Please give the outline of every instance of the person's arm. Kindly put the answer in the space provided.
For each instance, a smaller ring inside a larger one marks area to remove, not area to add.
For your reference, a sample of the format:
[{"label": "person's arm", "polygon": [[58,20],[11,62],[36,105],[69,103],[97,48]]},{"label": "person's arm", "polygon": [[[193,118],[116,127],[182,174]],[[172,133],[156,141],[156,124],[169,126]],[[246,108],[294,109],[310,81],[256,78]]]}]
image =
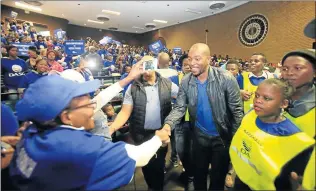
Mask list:
[{"label": "person's arm", "polygon": [[117,188],[127,184],[132,180],[136,167],[141,167],[146,165],[158,150],[162,144],[162,142],[166,142],[170,140],[168,134],[165,130],[156,131],[156,135],[151,139],[138,146],[135,146],[121,142],[114,143],[107,141],[103,142],[100,149],[98,149],[98,156],[94,164],[89,180],[85,189],[88,190],[113,190]]},{"label": "person's arm", "polygon": [[143,71],[141,62],[137,63],[138,64],[133,65],[132,69],[127,77],[112,85],[99,93],[93,100],[94,100],[97,102],[97,106],[95,110],[96,111],[100,109],[110,101],[123,90],[124,87],[126,86],[135,79],[138,78]]},{"label": "person's arm", "polygon": [[[179,123],[185,114],[187,106],[187,96],[185,90],[186,89],[189,87],[185,86],[185,84],[186,82],[180,84],[179,92],[178,93],[176,103],[174,106],[174,107],[170,113],[165,120],[165,122],[164,127],[173,129],[175,125]],[[189,77],[188,75],[187,78]],[[188,78],[187,80],[189,80]],[[184,81],[186,81],[185,79]]]},{"label": "person's arm", "polygon": [[123,127],[124,124],[126,123],[130,116],[132,112],[133,108],[133,101],[131,93],[131,86],[129,86],[126,92],[124,99],[123,105],[120,112],[119,112],[114,121],[111,125],[110,128],[110,134],[111,134],[116,131]]},{"label": "person's arm", "polygon": [[237,82],[232,75],[226,75],[224,74],[226,78],[226,82],[225,80],[224,85],[226,96],[226,103],[232,115],[233,116],[231,116],[233,120],[231,120],[232,128],[232,134],[233,136],[239,127],[243,117],[243,109],[242,102],[240,94],[240,90]]}]

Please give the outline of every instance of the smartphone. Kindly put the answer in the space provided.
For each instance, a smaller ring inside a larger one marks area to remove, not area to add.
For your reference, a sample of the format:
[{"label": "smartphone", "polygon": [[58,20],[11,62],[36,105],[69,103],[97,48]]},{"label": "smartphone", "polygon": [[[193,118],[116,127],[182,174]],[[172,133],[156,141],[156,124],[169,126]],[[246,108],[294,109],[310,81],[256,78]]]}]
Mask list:
[{"label": "smartphone", "polygon": [[157,67],[158,63],[158,59],[156,58],[155,58],[152,60],[144,61],[143,64],[143,70],[146,71],[156,70],[158,66]]}]

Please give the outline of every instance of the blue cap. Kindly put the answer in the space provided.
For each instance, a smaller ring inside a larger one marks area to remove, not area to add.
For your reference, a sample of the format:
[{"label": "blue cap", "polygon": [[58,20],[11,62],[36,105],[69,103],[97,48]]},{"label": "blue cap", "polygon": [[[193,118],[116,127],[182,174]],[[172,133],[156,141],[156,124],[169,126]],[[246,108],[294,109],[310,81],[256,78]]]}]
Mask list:
[{"label": "blue cap", "polygon": [[72,99],[77,97],[91,93],[98,89],[101,84],[99,80],[94,80],[81,83],[66,79],[57,75],[49,75],[39,79],[34,83],[29,86],[24,95],[22,99],[16,104],[16,108],[18,120],[23,121],[27,121],[27,120],[39,122],[43,122],[55,119],[70,103]]}]

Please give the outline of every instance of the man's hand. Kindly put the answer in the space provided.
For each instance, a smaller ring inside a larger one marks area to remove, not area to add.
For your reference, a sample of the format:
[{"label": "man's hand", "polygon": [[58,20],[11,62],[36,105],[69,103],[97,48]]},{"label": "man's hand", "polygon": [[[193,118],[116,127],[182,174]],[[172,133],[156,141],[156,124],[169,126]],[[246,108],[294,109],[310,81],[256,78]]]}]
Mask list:
[{"label": "man's hand", "polygon": [[240,90],[241,96],[244,101],[245,101],[249,100],[253,93],[251,93],[245,90]]},{"label": "man's hand", "polygon": [[14,146],[20,141],[20,137],[16,136],[2,136],[0,141],[8,144],[11,146],[8,148],[3,149],[1,146],[1,169],[3,169],[7,167],[10,163],[13,156],[14,150],[13,146]]},{"label": "man's hand", "polygon": [[295,172],[291,172],[291,182],[294,184],[292,189],[297,190],[303,190],[302,185],[302,180],[303,182],[302,177],[303,176],[297,176],[299,175]]},{"label": "man's hand", "polygon": [[127,77],[133,80],[138,78],[143,72],[143,65],[141,61],[139,61],[139,62],[133,65],[131,70],[128,76]]},{"label": "man's hand", "polygon": [[159,137],[163,144],[164,145],[170,142],[170,138],[168,133],[169,132],[163,129],[160,130],[156,130],[155,135],[157,135]]},{"label": "man's hand", "polygon": [[1,139],[1,141],[6,143],[12,146],[14,146],[20,141],[20,137],[18,136],[2,136]]},{"label": "man's hand", "polygon": [[171,129],[170,125],[166,124],[165,124],[162,129],[163,130],[167,132],[170,137],[171,135]]}]

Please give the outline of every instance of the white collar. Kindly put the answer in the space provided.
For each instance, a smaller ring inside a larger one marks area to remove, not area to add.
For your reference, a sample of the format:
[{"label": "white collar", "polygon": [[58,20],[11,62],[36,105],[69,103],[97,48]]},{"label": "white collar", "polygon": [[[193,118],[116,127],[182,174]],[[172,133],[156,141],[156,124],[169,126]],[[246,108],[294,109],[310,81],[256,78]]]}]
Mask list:
[{"label": "white collar", "polygon": [[258,78],[265,77],[263,78],[268,79],[268,74],[267,73],[263,71],[262,74],[263,75],[258,76],[254,75],[251,71],[249,74],[249,78],[253,77]]},{"label": "white collar", "polygon": [[76,130],[85,130],[84,127],[76,128],[72,126],[66,125],[61,125],[60,127],[71,129]]}]

